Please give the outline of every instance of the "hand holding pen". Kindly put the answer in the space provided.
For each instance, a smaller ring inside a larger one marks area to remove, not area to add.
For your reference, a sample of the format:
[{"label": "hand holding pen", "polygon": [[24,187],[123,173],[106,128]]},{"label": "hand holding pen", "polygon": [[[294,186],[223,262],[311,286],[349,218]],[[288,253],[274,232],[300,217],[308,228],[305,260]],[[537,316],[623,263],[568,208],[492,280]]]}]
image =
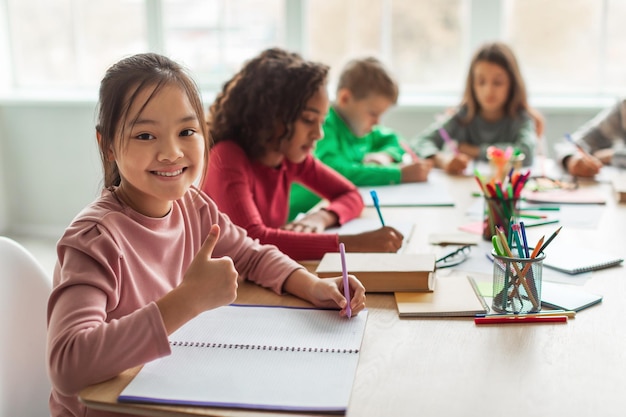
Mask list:
[{"label": "hand holding pen", "polygon": [[566,167],[568,172],[572,175],[582,177],[592,177],[598,174],[603,165],[600,160],[585,150],[581,145],[574,141],[570,134],[566,134],[565,137],[567,141],[574,145],[578,149],[578,153],[568,157],[566,161]]}]

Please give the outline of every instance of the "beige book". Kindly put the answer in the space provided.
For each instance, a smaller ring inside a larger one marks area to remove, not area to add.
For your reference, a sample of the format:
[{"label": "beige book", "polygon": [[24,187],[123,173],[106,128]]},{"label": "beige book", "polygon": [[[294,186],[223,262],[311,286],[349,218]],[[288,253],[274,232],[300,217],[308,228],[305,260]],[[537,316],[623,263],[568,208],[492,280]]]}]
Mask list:
[{"label": "beige book", "polygon": [[395,292],[395,298],[399,316],[404,317],[454,317],[473,316],[477,314],[486,314],[490,309],[480,295],[473,279],[463,274],[457,274],[449,276],[436,276],[436,290],[430,293],[410,292]]},{"label": "beige book", "polygon": [[[432,291],[435,266],[435,254],[429,253],[418,254],[378,253],[346,253],[346,263],[348,273],[356,276],[363,284],[368,292],[422,291]],[[342,276],[340,253],[326,253],[315,271],[320,278]]]}]

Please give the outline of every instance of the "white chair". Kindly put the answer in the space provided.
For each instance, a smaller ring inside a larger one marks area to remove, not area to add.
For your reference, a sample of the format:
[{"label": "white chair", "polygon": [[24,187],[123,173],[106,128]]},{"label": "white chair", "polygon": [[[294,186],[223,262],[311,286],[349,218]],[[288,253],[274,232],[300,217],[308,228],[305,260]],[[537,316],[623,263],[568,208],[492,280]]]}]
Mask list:
[{"label": "white chair", "polygon": [[23,246],[8,238],[0,236],[0,340],[0,413],[0,417],[19,416],[49,416],[48,400],[50,393],[50,384],[46,369],[45,353],[46,347],[46,316],[47,302],[51,289],[51,282],[45,271],[35,258]]}]

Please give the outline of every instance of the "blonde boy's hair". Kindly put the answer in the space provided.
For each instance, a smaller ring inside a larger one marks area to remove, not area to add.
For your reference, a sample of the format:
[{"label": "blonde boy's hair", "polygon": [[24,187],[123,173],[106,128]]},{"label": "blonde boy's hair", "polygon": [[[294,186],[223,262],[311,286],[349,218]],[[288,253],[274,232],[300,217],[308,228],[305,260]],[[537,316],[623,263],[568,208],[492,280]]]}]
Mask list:
[{"label": "blonde boy's hair", "polygon": [[337,91],[345,88],[350,91],[357,100],[363,99],[372,94],[380,95],[387,98],[394,104],[397,102],[399,91],[398,85],[388,72],[382,62],[372,56],[360,59],[356,59],[349,61],[343,69],[338,82]]}]

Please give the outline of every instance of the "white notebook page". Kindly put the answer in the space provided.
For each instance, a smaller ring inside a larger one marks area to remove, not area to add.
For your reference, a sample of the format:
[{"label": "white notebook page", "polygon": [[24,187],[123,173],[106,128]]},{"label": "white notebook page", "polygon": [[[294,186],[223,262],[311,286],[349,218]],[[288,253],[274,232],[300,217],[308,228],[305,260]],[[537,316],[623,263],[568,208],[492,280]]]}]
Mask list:
[{"label": "white notebook page", "polygon": [[366,324],[367,310],[350,319],[339,316],[339,311],[269,307],[226,306],[202,314],[170,336],[172,344],[172,355],[147,363],[119,397],[120,401],[132,401],[242,408],[303,411],[342,412],[347,408],[358,361],[358,353]]}]

